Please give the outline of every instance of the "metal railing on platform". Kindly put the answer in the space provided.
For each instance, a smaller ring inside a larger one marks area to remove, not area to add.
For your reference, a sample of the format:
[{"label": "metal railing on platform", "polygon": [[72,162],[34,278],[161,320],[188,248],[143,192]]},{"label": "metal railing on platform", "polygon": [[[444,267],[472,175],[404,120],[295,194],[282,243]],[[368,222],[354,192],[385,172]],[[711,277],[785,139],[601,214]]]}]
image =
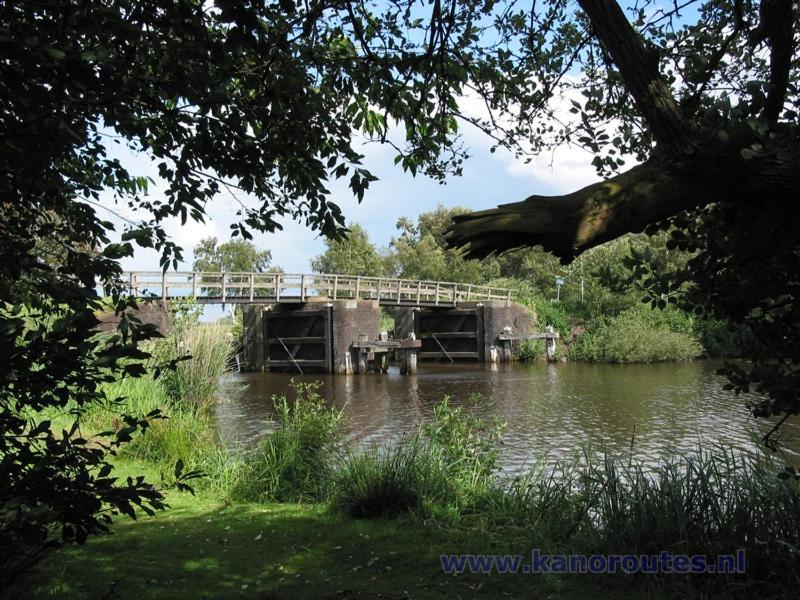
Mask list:
[{"label": "metal railing on platform", "polygon": [[124,273],[130,293],[137,297],[154,297],[166,300],[184,297],[191,297],[202,303],[298,302],[357,299],[378,300],[382,305],[419,306],[453,306],[463,302],[499,301],[512,302],[512,293],[510,289],[462,283],[326,274],[302,274],[247,272],[182,272],[135,271]]}]

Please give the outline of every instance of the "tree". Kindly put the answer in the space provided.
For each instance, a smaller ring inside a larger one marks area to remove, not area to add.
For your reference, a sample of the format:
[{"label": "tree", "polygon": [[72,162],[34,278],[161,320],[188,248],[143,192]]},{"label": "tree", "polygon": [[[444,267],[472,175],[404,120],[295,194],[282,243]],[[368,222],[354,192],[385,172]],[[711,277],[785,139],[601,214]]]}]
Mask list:
[{"label": "tree", "polygon": [[234,239],[219,245],[216,237],[209,237],[199,242],[194,249],[194,258],[192,270],[196,271],[215,272],[250,272],[281,271],[280,267],[271,266],[272,255],[270,249],[260,251],[251,241]]},{"label": "tree", "polygon": [[[627,153],[644,162],[603,182],[557,197],[530,196],[525,201],[457,218],[452,239],[454,245],[468,245],[474,257],[521,246],[541,245],[566,260],[589,248],[693,208],[717,202],[739,204],[758,199],[771,208],[792,202],[800,179],[800,144],[796,143],[797,96],[794,38],[798,15],[791,0],[762,0],[759,9],[747,2],[725,0],[684,3],[698,5],[698,23],[682,25],[680,9],[658,10],[650,17],[643,6],[635,10],[632,24],[615,0],[581,0],[571,41],[553,26],[547,32],[556,36],[549,56],[540,57],[543,76],[564,88],[580,90],[581,100],[572,100],[571,111],[580,115],[581,125],[560,132],[558,141],[576,141],[597,153],[595,164],[600,172],[617,172]],[[583,77],[576,85],[563,77],[563,61],[586,68]],[[560,3],[553,3],[553,22],[561,23],[569,11]],[[608,120],[616,120],[614,136],[609,133]],[[785,217],[795,216],[793,207],[785,210]],[[754,52],[766,46],[770,52]]]},{"label": "tree", "polygon": [[[672,231],[668,247],[689,251],[694,257],[675,268],[642,279],[641,285],[653,305],[663,307],[669,302],[747,327],[755,341],[751,348],[752,368],[731,364],[723,370],[736,393],[754,389],[766,397],[750,405],[755,417],[781,416],[764,437],[769,444],[783,421],[800,411],[800,333],[800,239],[797,232],[800,146],[798,142],[797,27],[800,10],[789,0],[762,0],[758,6],[737,0],[687,3],[647,15],[643,6],[629,23],[617,2],[580,0],[579,44],[552,45],[556,62],[542,64],[552,78],[558,61],[568,60],[585,66],[584,77],[576,84],[562,80],[562,87],[580,89],[582,98],[572,101],[571,112],[580,115],[580,126],[563,132],[562,141],[576,140],[595,152],[597,170],[612,175],[607,180],[559,197],[530,196],[525,201],[455,218],[450,243],[467,247],[467,255],[478,257],[522,246],[542,246],[567,262],[583,251],[631,231]],[[632,276],[642,278],[648,270],[646,256],[631,256]],[[693,3],[698,7],[697,23],[682,23],[680,12]],[[641,164],[618,174],[625,155],[634,155]]]},{"label": "tree", "polygon": [[343,239],[330,239],[325,241],[326,251],[311,261],[311,267],[314,272],[336,274],[377,277],[384,275],[384,260],[370,241],[367,231],[358,224],[353,224]]},{"label": "tree", "polygon": [[420,214],[416,225],[405,217],[398,220],[397,228],[400,232],[399,236],[391,240],[389,260],[395,275],[402,278],[441,281],[449,281],[482,284],[500,275],[499,261],[495,258],[482,261],[466,260],[462,251],[446,247],[445,234],[453,216],[470,212],[466,209],[458,207],[448,209],[439,204],[435,210]]}]

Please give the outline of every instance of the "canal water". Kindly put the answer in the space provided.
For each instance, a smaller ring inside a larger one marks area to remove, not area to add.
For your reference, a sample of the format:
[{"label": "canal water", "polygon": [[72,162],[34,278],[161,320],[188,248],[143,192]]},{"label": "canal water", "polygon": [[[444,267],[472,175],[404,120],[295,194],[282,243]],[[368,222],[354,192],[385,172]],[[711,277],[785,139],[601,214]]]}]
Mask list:
[{"label": "canal water", "polygon": [[[349,442],[356,444],[381,443],[413,431],[430,416],[434,405],[448,395],[453,403],[485,416],[496,416],[506,424],[502,462],[507,471],[516,471],[542,457],[553,459],[569,456],[582,447],[602,448],[616,454],[632,451],[638,458],[654,462],[665,457],[716,444],[750,450],[758,433],[746,407],[746,399],[723,390],[724,379],[715,373],[721,365],[712,361],[647,365],[617,365],[580,363],[489,365],[463,364],[422,364],[416,376],[400,375],[396,367],[387,374],[345,375],[305,375],[274,373],[241,374],[234,376],[226,396],[214,407],[222,440],[229,446],[250,446],[271,430],[272,395],[293,395],[292,381],[320,381],[319,394],[344,411]],[[796,438],[797,427],[788,431]]]}]

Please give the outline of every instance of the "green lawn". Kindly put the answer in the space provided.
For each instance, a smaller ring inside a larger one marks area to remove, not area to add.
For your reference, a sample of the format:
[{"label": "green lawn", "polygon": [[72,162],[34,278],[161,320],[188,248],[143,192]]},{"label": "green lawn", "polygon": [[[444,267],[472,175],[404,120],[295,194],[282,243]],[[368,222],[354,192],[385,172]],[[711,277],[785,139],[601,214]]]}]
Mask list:
[{"label": "green lawn", "polygon": [[144,516],[137,521],[122,518],[115,524],[113,534],[94,537],[85,546],[64,548],[46,559],[37,570],[10,590],[10,598],[43,598],[186,599],[209,598],[580,598],[653,597],[654,589],[640,579],[632,590],[630,577],[577,575],[570,578],[541,575],[444,575],[438,556],[443,553],[529,553],[530,542],[476,529],[443,530],[412,521],[358,521],[333,517],[319,505],[255,504],[226,505],[210,495],[192,496],[175,492],[169,494],[171,509],[152,518]]}]

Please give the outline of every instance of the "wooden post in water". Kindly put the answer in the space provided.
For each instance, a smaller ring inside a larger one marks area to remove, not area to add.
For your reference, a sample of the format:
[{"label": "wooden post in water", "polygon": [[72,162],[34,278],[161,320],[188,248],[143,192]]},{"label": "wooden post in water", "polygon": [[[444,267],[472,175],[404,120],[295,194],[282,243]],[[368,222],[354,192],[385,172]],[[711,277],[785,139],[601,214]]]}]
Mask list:
[{"label": "wooden post in water", "polygon": [[[555,336],[550,336],[545,339],[546,346],[547,358],[548,362],[556,362],[556,340]],[[547,333],[551,334],[555,333],[553,326],[548,326],[544,329]]]}]

